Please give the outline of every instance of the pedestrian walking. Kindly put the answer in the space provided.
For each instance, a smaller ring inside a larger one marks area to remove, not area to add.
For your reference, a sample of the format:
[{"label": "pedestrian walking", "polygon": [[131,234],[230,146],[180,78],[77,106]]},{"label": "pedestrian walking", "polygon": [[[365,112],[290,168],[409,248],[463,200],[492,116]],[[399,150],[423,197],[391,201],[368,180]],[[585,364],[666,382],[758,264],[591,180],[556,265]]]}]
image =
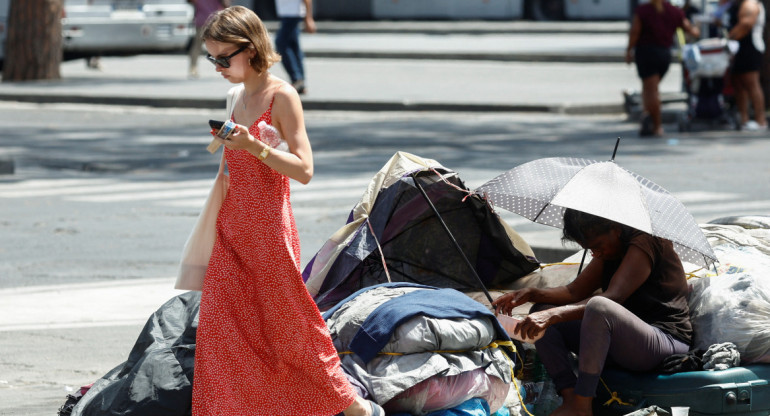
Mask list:
[{"label": "pedestrian walking", "polygon": [[[736,105],[741,118],[742,130],[751,131],[766,131],[768,127],[765,112],[765,99],[760,82],[760,71],[762,67],[765,50],[764,36],[765,10],[762,4],[756,0],[734,0],[728,10],[729,22],[729,38],[739,42],[739,49],[734,57],[731,72],[731,79],[735,94]],[[750,120],[748,107],[750,102],[754,111],[754,120]]]},{"label": "pedestrian walking", "polygon": [[189,67],[188,76],[191,78],[199,78],[197,62],[201,52],[202,43],[201,38],[201,30],[209,16],[215,12],[229,6],[231,0],[188,0],[188,3],[192,4],[194,8],[194,13],[193,22],[197,31],[191,41],[189,52]]},{"label": "pedestrian walking", "polygon": [[304,55],[300,45],[300,24],[304,22],[304,30],[308,33],[316,33],[316,27],[312,11],[312,0],[276,0],[276,13],[280,20],[280,26],[275,38],[276,50],[282,56],[281,61],[290,78],[292,84],[300,94],[306,93],[304,62]]},{"label": "pedestrian walking", "polygon": [[626,63],[635,62],[638,74],[642,82],[642,101],[645,112],[640,131],[640,136],[662,136],[664,132],[662,127],[661,104],[659,93],[659,86],[660,82],[667,72],[671,62],[671,49],[673,45],[675,30],[680,27],[692,36],[697,38],[700,33],[697,27],[692,25],[685,16],[683,11],[664,0],[652,0],[648,3],[640,5],[635,9],[629,34],[625,57]]},{"label": "pedestrian walking", "polygon": [[[229,175],[229,184],[216,221],[216,238],[203,283],[196,345],[193,396],[193,415],[275,415],[284,414],[329,416],[342,412],[348,416],[385,415],[381,407],[358,396],[342,370],[327,327],[303,282],[300,269],[300,245],[290,201],[290,178],[306,185],[313,177],[313,156],[304,123],[302,107],[297,91],[286,82],[272,75],[268,69],[281,58],[274,51],[267,31],[257,15],[246,7],[234,6],[215,13],[202,29],[202,38],[218,73],[237,86],[229,91],[230,120],[237,123],[227,139],[215,138],[222,144]],[[273,126],[289,146],[287,151],[267,146],[262,134],[266,125]]]}]

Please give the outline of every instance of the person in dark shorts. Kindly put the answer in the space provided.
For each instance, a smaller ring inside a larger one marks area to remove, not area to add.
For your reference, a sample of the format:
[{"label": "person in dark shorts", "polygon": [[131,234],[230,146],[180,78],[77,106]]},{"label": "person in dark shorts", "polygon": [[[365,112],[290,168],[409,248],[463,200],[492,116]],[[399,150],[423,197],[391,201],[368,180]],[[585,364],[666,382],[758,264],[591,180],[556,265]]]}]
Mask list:
[{"label": "person in dark shorts", "polygon": [[[688,286],[681,260],[675,251],[672,242],[606,219],[567,208],[564,215],[564,240],[574,241],[592,252],[592,260],[574,280],[565,286],[546,288],[527,287],[507,293],[493,302],[497,312],[508,316],[516,306],[529,302],[534,303],[527,316],[516,325],[513,332],[527,338],[539,338],[535,343],[537,353],[563,399],[563,404],[550,416],[591,416],[593,400],[606,362],[634,371],[651,371],[671,355],[686,353],[690,348],[692,333],[688,302]],[[573,352],[578,354],[578,372],[574,374],[571,356]]]},{"label": "person in dark shorts", "polygon": [[[741,117],[742,129],[749,131],[766,131],[768,126],[765,114],[765,101],[760,82],[760,76],[765,48],[763,33],[765,21],[765,11],[763,5],[755,0],[735,0],[728,11],[729,19],[729,38],[739,42],[739,49],[733,60],[731,71],[731,79],[735,93],[736,104]],[[754,110],[754,120],[749,119],[748,105],[750,101]]]},{"label": "person in dark shorts", "polygon": [[642,99],[645,112],[640,136],[662,136],[663,132],[661,116],[661,106],[658,88],[660,81],[665,75],[671,62],[671,49],[676,29],[680,27],[694,37],[699,37],[699,31],[697,27],[692,25],[682,10],[663,0],[653,0],[639,6],[635,10],[630,30],[625,59],[628,64],[635,60],[638,74],[642,81]]}]

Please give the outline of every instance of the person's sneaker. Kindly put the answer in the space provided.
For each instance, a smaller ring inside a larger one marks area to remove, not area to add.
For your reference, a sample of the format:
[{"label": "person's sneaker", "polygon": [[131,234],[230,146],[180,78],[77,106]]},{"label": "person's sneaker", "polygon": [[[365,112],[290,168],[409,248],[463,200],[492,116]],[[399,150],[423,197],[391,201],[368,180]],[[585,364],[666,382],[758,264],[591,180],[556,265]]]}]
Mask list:
[{"label": "person's sneaker", "polygon": [[765,125],[761,125],[755,121],[751,120],[741,125],[741,130],[754,132],[757,131],[767,131],[768,127],[765,123]]}]

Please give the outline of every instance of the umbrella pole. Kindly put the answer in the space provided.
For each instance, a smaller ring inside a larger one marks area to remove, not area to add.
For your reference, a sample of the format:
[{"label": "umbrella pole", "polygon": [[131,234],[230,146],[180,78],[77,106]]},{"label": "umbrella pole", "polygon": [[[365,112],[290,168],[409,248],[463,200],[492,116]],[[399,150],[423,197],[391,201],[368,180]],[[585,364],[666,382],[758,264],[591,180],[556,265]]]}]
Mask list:
[{"label": "umbrella pole", "polygon": [[584,251],[579,268],[577,275],[581,275],[579,274],[583,271],[582,270],[587,253],[587,249],[584,249]]},{"label": "umbrella pole", "polygon": [[419,190],[428,204],[431,208],[445,231],[476,279],[491,305],[493,299],[474,268],[444,221],[440,214],[419,182],[416,176],[416,173],[412,173],[411,175],[416,186]]},{"label": "umbrella pole", "polygon": [[619,136],[616,141],[616,145],[615,145],[611,160],[612,161],[614,161],[619,144],[620,138]]}]

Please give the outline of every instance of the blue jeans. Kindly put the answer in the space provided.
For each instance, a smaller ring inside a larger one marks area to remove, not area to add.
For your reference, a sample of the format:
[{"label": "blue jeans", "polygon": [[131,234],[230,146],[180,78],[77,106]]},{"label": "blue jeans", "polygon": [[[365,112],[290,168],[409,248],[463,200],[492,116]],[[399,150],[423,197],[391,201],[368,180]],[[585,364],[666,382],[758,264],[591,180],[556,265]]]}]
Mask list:
[{"label": "blue jeans", "polygon": [[304,19],[300,17],[287,17],[281,19],[280,27],[276,35],[276,51],[282,56],[282,63],[292,82],[293,83],[297,81],[305,79],[303,60],[304,56],[299,44],[300,24]]}]

